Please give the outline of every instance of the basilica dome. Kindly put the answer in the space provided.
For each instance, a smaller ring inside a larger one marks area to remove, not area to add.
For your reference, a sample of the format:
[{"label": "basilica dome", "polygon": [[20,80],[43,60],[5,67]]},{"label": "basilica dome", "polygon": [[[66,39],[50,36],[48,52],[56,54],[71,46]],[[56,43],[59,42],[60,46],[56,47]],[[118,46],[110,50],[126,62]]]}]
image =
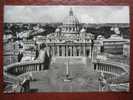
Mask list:
[{"label": "basilica dome", "polygon": [[79,31],[79,21],[76,16],[74,16],[72,8],[71,10],[70,8],[69,15],[65,17],[62,23],[63,23],[62,28],[62,33],[64,33],[65,35],[65,33],[69,34],[78,33]]},{"label": "basilica dome", "polygon": [[78,25],[79,23],[79,21],[76,16],[74,16],[72,9],[70,9],[69,14],[69,16],[66,16],[63,21],[63,25]]}]

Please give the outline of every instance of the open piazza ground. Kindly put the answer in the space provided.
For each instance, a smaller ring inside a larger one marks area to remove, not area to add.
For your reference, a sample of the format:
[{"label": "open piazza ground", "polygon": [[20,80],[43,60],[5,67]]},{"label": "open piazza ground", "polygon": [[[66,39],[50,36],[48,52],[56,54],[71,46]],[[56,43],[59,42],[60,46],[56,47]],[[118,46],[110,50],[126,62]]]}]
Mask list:
[{"label": "open piazza ground", "polygon": [[61,61],[62,62],[57,62],[50,65],[50,69],[45,71],[36,72],[34,73],[33,71],[33,76],[35,80],[30,83],[31,87],[31,92],[33,90],[40,92],[76,92],[81,91],[79,92],[85,91],[83,92],[94,91],[98,91],[99,87],[98,82],[98,73],[93,71],[92,64],[93,63],[90,63],[89,59],[86,59],[85,63],[80,63],[80,64],[77,62],[71,63],[70,61],[69,66],[69,73],[71,80],[72,81],[64,81],[66,73],[66,63]]}]

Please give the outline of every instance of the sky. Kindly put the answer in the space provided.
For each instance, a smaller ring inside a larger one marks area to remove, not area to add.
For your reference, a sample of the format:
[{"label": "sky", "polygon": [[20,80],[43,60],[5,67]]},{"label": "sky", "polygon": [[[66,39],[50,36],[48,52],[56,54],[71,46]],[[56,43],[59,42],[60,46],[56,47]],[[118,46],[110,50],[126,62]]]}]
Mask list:
[{"label": "sky", "polygon": [[62,22],[65,17],[68,16],[70,8],[72,8],[73,11],[75,16],[79,19],[79,22],[84,23],[129,23],[129,7],[127,6],[64,6],[60,5],[56,6],[9,6],[9,5],[4,7],[4,22],[13,22],[30,23],[39,23]]}]

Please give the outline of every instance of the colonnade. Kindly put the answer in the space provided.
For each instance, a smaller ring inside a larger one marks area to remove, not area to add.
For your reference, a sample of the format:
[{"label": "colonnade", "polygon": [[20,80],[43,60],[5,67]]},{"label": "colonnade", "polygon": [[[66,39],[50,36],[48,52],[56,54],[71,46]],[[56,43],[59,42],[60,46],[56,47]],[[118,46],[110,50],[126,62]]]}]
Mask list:
[{"label": "colonnade", "polygon": [[[79,45],[53,45],[55,46],[51,45],[53,46],[47,46],[49,47],[49,51],[52,55],[53,56],[89,56],[90,57],[92,55],[91,52],[92,54],[91,50],[91,46]],[[87,53],[88,52],[90,53]]]},{"label": "colonnade", "polygon": [[21,66],[15,68],[15,72],[17,73],[20,72],[24,72],[35,71],[39,71],[44,69],[44,65],[42,64],[35,64],[31,65]]},{"label": "colonnade", "polygon": [[101,71],[114,74],[119,75],[125,72],[122,68],[117,65],[116,66],[109,64],[111,65],[104,63],[94,63],[94,69],[95,71],[99,71],[103,72]]},{"label": "colonnade", "polygon": [[29,64],[25,63],[21,64],[17,63],[13,65],[9,66],[9,68],[7,68],[7,73],[8,73],[12,74],[17,75],[27,72],[34,71],[38,71],[45,70],[46,69],[46,65],[45,67],[44,63],[39,62],[41,63],[36,63],[32,62],[34,63],[27,63]]}]

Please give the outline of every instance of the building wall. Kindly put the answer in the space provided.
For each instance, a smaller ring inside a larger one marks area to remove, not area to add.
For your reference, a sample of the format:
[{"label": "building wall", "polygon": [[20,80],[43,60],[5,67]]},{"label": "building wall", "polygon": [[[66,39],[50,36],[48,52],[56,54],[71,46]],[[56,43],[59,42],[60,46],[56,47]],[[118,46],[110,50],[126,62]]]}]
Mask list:
[{"label": "building wall", "polygon": [[118,41],[103,41],[103,48],[105,53],[116,54],[121,54],[119,55],[123,54],[123,46],[125,41],[120,41],[116,40]]}]

